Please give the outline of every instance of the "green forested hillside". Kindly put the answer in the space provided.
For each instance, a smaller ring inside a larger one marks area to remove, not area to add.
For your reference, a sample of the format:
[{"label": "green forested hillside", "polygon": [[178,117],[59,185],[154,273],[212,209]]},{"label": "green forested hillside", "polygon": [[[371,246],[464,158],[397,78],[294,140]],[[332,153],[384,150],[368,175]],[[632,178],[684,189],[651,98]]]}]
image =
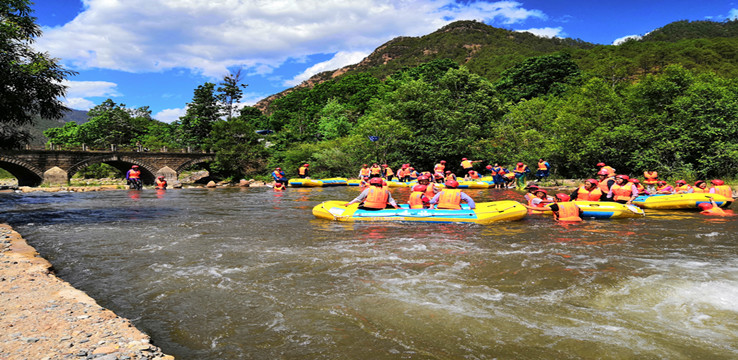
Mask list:
[{"label": "green forested hillside", "polygon": [[44,136],[43,132],[48,129],[62,126],[66,123],[70,122],[74,122],[78,124],[82,124],[88,121],[87,111],[75,110],[71,110],[64,113],[64,116],[60,119],[56,120],[40,118],[42,117],[36,115],[34,125],[29,129],[32,136],[31,145],[36,146],[42,146],[49,140]]}]

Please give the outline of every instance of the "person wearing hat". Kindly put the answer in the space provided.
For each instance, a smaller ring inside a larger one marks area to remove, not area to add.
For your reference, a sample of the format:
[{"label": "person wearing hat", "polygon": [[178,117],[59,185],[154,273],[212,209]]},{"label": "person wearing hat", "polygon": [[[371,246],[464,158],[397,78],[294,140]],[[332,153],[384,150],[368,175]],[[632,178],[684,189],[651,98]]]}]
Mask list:
[{"label": "person wearing hat", "polygon": [[609,191],[606,198],[619,203],[632,204],[632,202],[639,194],[639,193],[635,185],[629,182],[629,176],[620,174],[616,176],[615,184],[613,184]]},{"label": "person wearing hat", "polygon": [[443,174],[445,174],[446,161],[445,160],[441,160],[439,163],[435,164],[433,172],[435,176],[435,174],[441,174],[443,177]]},{"label": "person wearing hat", "polygon": [[277,167],[272,173],[273,178],[276,184],[277,183],[281,183],[286,186],[288,179],[287,179],[285,174],[280,167]]},{"label": "person wearing hat", "polygon": [[698,180],[694,182],[693,192],[696,193],[709,193],[709,188],[707,188],[707,183],[703,180]]},{"label": "person wearing hat", "polygon": [[155,189],[164,190],[167,188],[167,181],[166,181],[164,176],[159,176],[155,181]]},{"label": "person wearing hat", "polygon": [[504,188],[505,186],[505,180],[504,176],[505,172],[503,168],[497,163],[495,163],[492,169],[492,173],[494,185],[491,187],[496,188]]},{"label": "person wearing hat", "polygon": [[604,170],[611,176],[613,176],[616,174],[616,170],[615,169],[611,167],[606,165],[604,162],[601,162],[597,164],[598,170],[598,172]]},{"label": "person wearing hat", "polygon": [[552,203],[553,199],[549,197],[546,190],[535,187],[533,190],[534,196],[530,198],[527,205],[523,203],[523,206],[531,210],[530,214],[542,214],[543,212],[550,211],[550,208],[546,208],[545,205]]},{"label": "person wearing hat", "polygon": [[603,170],[602,170],[597,173],[598,177],[598,187],[602,192],[603,194],[607,194],[610,190],[611,186],[615,184],[615,180],[614,177],[609,175],[607,171]]},{"label": "person wearing hat", "polygon": [[466,158],[462,158],[461,164],[460,165],[464,174],[466,174],[471,170],[473,170],[473,163],[481,162],[483,160],[470,160]]},{"label": "person wearing hat", "polygon": [[554,219],[558,221],[569,222],[582,222],[582,210],[574,203],[570,202],[570,196],[562,193],[557,193],[554,198],[554,203],[549,206],[553,214]]},{"label": "person wearing hat", "polygon": [[516,181],[516,187],[519,189],[523,188],[524,182],[525,182],[525,178],[528,173],[530,173],[530,168],[522,162],[518,162],[514,170],[515,177]]},{"label": "person wearing hat", "polygon": [[665,181],[660,179],[657,183],[656,190],[656,194],[673,194],[674,192],[674,188]]},{"label": "person wearing hat", "polygon": [[594,179],[587,179],[580,187],[573,192],[570,196],[571,200],[588,201],[599,201],[603,200],[603,195],[602,191],[598,187],[598,181]]},{"label": "person wearing hat", "polygon": [[426,174],[422,175],[417,178],[419,184],[421,185],[425,185],[426,187],[426,192],[425,190],[426,195],[429,199],[435,196],[435,194],[439,192],[440,188],[430,181],[430,175]]},{"label": "person wearing hat", "polygon": [[538,162],[538,169],[536,173],[536,182],[539,182],[544,178],[549,176],[550,164],[546,161],[543,160],[543,158],[540,158]]},{"label": "person wearing hat", "polygon": [[649,195],[649,193],[646,189],[640,182],[637,178],[631,178],[630,181],[632,183],[635,185],[640,195]]},{"label": "person wearing hat", "polygon": [[733,196],[731,187],[725,184],[723,180],[715,179],[710,181],[713,186],[710,188],[709,193],[722,195],[731,201],[733,201]]},{"label": "person wearing hat", "polygon": [[385,180],[390,181],[392,181],[394,177],[394,173],[392,169],[386,164],[383,164],[382,167],[382,176]]},{"label": "person wearing hat", "polygon": [[367,210],[380,210],[385,209],[389,205],[397,209],[398,207],[389,190],[384,187],[384,180],[379,177],[372,177],[369,181],[369,187],[361,192],[362,193],[354,199],[344,205],[349,206],[355,203],[360,203],[359,208]]},{"label": "person wearing hat", "polygon": [[363,164],[361,169],[360,170],[358,178],[361,179],[368,180],[371,174],[370,169],[369,169],[367,164]]},{"label": "person wearing hat", "polygon": [[427,185],[418,184],[412,187],[412,192],[408,200],[408,203],[411,209],[426,209],[430,207],[430,198],[426,194],[427,189]]},{"label": "person wearing hat", "polygon": [[309,165],[310,164],[306,163],[301,166],[300,166],[298,170],[298,174],[300,178],[309,178]]},{"label": "person wearing hat", "polygon": [[700,213],[704,215],[719,216],[728,216],[733,215],[731,210],[722,210],[711,198],[709,203],[705,202],[699,203],[698,206],[701,211]]},{"label": "person wearing hat", "polygon": [[467,174],[464,176],[464,180],[467,181],[477,181],[482,178],[481,177],[480,174],[476,171],[472,169],[473,170],[469,170]]},{"label": "person wearing hat", "polygon": [[675,182],[675,186],[674,190],[676,194],[678,194],[693,193],[694,191],[691,185],[687,184],[685,180],[678,180]]},{"label": "person wearing hat", "polygon": [[445,189],[443,189],[430,200],[430,204],[436,205],[436,209],[442,209],[461,210],[461,201],[466,202],[470,209],[475,209],[476,206],[474,200],[468,195],[457,188],[459,184],[454,180],[450,180],[445,182]]},{"label": "person wearing hat", "polygon": [[373,163],[371,167],[369,168],[371,177],[381,177],[382,173],[382,169],[381,168],[377,163]]},{"label": "person wearing hat", "polygon": [[127,170],[126,177],[127,183],[131,189],[141,189],[142,185],[141,178],[141,172],[138,165],[132,165],[131,169]]},{"label": "person wearing hat", "polygon": [[457,180],[457,178],[455,174],[454,174],[450,171],[445,171],[445,176],[444,180],[446,181],[451,180]]}]

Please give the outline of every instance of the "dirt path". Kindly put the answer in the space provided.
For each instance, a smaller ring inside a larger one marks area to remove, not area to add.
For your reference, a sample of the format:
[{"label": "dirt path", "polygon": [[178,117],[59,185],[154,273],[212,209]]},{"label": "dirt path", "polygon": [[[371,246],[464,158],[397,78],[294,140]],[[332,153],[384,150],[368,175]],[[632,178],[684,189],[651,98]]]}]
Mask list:
[{"label": "dirt path", "polygon": [[0,224],[0,359],[6,360],[19,359],[95,359],[102,360],[147,359],[171,360],[175,357],[163,354],[159,348],[150,344],[148,336],[134,327],[129,320],[121,318],[111,311],[101,307],[89,296],[57,277],[50,271],[52,265],[40,256],[19,234],[6,224]]}]

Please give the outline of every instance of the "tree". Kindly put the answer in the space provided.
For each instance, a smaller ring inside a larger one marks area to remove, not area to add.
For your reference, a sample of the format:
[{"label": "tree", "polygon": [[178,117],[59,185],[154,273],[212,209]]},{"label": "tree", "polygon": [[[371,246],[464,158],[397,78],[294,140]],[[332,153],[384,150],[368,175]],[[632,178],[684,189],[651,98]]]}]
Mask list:
[{"label": "tree", "polygon": [[45,118],[60,119],[68,109],[57,99],[66,94],[66,87],[60,83],[67,77],[76,73],[65,69],[47,54],[34,51],[31,46],[35,38],[41,35],[40,27],[35,23],[36,18],[31,16],[30,0],[7,0],[0,2],[0,125],[0,148],[17,148],[28,142],[31,134],[22,127],[34,124],[34,116],[39,115]]},{"label": "tree", "polygon": [[207,82],[195,89],[192,102],[188,104],[186,113],[177,123],[179,130],[179,136],[182,143],[189,146],[202,147],[205,141],[210,134],[214,122],[218,120],[220,116],[220,107],[217,99],[214,93],[215,84]]},{"label": "tree", "polygon": [[510,100],[516,102],[522,99],[530,99],[534,97],[546,94],[559,88],[561,84],[566,84],[579,76],[580,72],[578,66],[571,59],[570,55],[566,54],[557,54],[555,55],[547,55],[530,58],[518,65],[502,73],[501,78],[495,85],[498,91]]},{"label": "tree", "polygon": [[243,92],[241,88],[245,88],[249,85],[239,84],[243,78],[241,67],[238,70],[225,76],[222,82],[219,83],[220,86],[216,89],[219,93],[216,97],[222,104],[227,121],[228,120],[232,119],[235,107],[239,102],[243,95]]},{"label": "tree", "polygon": [[207,144],[215,151],[216,155],[215,161],[211,165],[211,170],[219,176],[228,177],[238,177],[261,172],[264,168],[266,150],[260,142],[254,128],[246,117],[243,118],[239,116],[228,120],[219,120],[213,123],[213,129]]}]

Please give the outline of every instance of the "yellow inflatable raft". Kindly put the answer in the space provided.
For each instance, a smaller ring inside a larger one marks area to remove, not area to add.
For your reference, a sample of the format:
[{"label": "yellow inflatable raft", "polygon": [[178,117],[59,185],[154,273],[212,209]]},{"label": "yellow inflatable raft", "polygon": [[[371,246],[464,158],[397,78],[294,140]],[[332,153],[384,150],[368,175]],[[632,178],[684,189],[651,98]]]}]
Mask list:
[{"label": "yellow inflatable raft", "polygon": [[659,209],[663,210],[682,209],[698,209],[699,203],[710,203],[711,198],[719,207],[726,207],[731,204],[731,200],[719,194],[701,193],[686,193],[688,194],[642,195],[637,197],[633,200],[633,204],[646,209]]},{"label": "yellow inflatable raft", "polygon": [[339,186],[346,186],[347,182],[346,178],[340,178],[318,179],[308,179],[296,178],[288,180],[288,185],[294,187],[316,187]]},{"label": "yellow inflatable raft", "polygon": [[313,215],[319,218],[340,221],[383,221],[465,223],[488,224],[495,222],[519,220],[525,217],[528,210],[518,202],[509,200],[491,202],[477,203],[476,209],[470,210],[464,203],[461,210],[421,209],[409,209],[408,204],[402,204],[400,209],[368,210],[359,209],[357,203],[346,207],[346,201],[329,201],[321,203],[313,208]]}]

